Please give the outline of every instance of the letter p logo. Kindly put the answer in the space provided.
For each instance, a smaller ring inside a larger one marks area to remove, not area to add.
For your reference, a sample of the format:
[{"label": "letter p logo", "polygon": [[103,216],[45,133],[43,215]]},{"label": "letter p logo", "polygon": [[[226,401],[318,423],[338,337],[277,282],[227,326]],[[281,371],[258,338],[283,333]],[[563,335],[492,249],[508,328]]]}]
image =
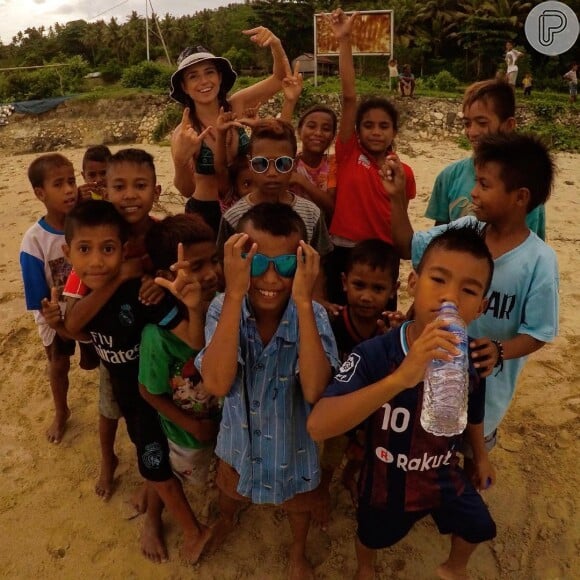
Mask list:
[{"label": "letter p logo", "polygon": [[539,53],[550,56],[556,56],[564,53],[574,46],[579,34],[580,27],[576,13],[565,3],[553,0],[549,0],[539,4],[530,11],[525,22],[525,35],[531,46]]},{"label": "letter p logo", "polygon": [[566,14],[559,10],[544,10],[539,17],[539,41],[543,46],[547,47],[551,46],[554,41],[555,36],[566,28],[567,22]]}]

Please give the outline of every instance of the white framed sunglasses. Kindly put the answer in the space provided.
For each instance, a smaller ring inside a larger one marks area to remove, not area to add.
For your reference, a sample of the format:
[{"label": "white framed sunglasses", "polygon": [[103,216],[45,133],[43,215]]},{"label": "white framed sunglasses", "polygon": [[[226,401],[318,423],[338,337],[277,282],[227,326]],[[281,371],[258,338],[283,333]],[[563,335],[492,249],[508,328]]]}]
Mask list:
[{"label": "white framed sunglasses", "polygon": [[294,164],[294,158],[287,156],[281,156],[277,158],[269,158],[261,156],[255,156],[249,160],[251,169],[256,173],[260,174],[268,171],[271,162],[273,161],[276,171],[283,174],[292,171]]}]

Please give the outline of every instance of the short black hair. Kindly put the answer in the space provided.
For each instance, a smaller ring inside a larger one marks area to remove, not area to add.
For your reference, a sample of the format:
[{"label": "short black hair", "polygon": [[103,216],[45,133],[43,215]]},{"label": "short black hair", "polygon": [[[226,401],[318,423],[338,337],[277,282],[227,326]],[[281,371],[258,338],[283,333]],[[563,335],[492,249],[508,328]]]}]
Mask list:
[{"label": "short black hair", "polygon": [[398,280],[400,260],[397,253],[392,245],[380,239],[367,239],[356,244],[350,251],[347,258],[345,266],[344,273],[347,274],[351,271],[355,264],[361,264],[366,265],[373,270],[383,270],[388,273],[394,283]]},{"label": "short black hair", "polygon": [[467,224],[469,225],[457,226],[451,225],[447,228],[439,235],[433,238],[427,246],[416,269],[417,273],[420,273],[425,263],[428,256],[433,250],[438,249],[465,253],[477,259],[486,260],[489,266],[489,273],[484,291],[484,296],[486,295],[490,287],[494,269],[494,262],[490,251],[485,242],[484,233],[482,229],[476,224]]},{"label": "short black hair", "polygon": [[293,156],[296,156],[297,150],[297,141],[294,128],[291,124],[280,119],[270,118],[266,118],[258,121],[252,128],[249,144],[249,151],[251,156],[256,141],[263,139],[267,139],[275,141],[287,142],[292,147]]},{"label": "short black hair", "polygon": [[64,231],[65,239],[66,243],[70,245],[74,237],[76,230],[80,227],[87,227],[94,228],[102,226],[110,226],[118,230],[119,236],[122,243],[126,242],[128,238],[128,224],[117,211],[111,203],[103,200],[91,200],[82,201],[76,206],[66,215]]},{"label": "short black hair", "polygon": [[84,171],[85,166],[88,161],[93,161],[101,163],[107,163],[112,156],[110,149],[105,145],[95,145],[87,148],[83,156],[82,163],[82,167]]},{"label": "short black hair", "polygon": [[399,118],[398,110],[392,102],[382,97],[367,97],[360,102],[356,112],[355,127],[358,134],[363,117],[368,111],[375,109],[381,109],[389,116],[394,130],[398,132]]},{"label": "short black hair", "polygon": [[156,171],[153,156],[145,150],[137,148],[127,148],[118,151],[109,158],[107,162],[107,167],[109,167],[123,163],[129,163],[137,165],[144,165],[150,168],[155,178],[156,178]]},{"label": "short black hair", "polygon": [[197,214],[177,214],[152,224],[145,237],[145,243],[147,252],[155,270],[166,270],[177,261],[177,252],[178,244],[181,243],[186,246],[203,242],[215,242],[215,235],[213,229]]},{"label": "short black hair", "polygon": [[507,191],[513,191],[520,188],[527,188],[530,192],[530,199],[527,209],[528,213],[548,200],[552,190],[555,173],[555,163],[546,146],[536,136],[516,133],[500,133],[482,137],[475,152],[474,159],[475,166],[482,166],[493,162],[500,165],[500,177]]},{"label": "short black hair", "polygon": [[301,217],[294,211],[290,205],[282,203],[272,203],[264,202],[251,207],[241,218],[238,223],[237,231],[241,232],[246,224],[250,222],[257,230],[267,232],[274,236],[281,237],[289,236],[298,233],[303,241],[307,241],[307,233],[305,224]]},{"label": "short black hair", "polygon": [[63,167],[69,167],[74,169],[72,162],[60,153],[47,153],[35,158],[28,167],[28,177],[32,187],[34,188],[43,187],[48,172]]}]

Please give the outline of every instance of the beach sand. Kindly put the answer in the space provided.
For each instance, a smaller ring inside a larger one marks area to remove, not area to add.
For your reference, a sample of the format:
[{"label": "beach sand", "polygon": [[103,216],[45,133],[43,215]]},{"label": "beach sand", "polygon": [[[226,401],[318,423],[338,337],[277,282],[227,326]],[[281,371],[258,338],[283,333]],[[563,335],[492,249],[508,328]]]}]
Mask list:
[{"label": "beach sand", "polygon": [[[4,157],[0,172],[0,274],[0,377],[0,472],[2,477],[0,492],[0,574],[3,578],[46,579],[140,578],[265,579],[285,578],[289,527],[280,509],[252,507],[243,513],[237,531],[220,551],[191,568],[179,561],[180,533],[167,514],[165,518],[170,562],[156,565],[141,557],[138,540],[143,518],[134,516],[126,501],[139,483],[133,450],[123,425],[118,431],[118,452],[120,461],[113,498],[106,504],[93,493],[99,465],[97,422],[97,371],[83,372],[74,358],[69,399],[73,414],[61,445],[47,444],[44,433],[53,413],[43,350],[31,314],[25,311],[18,261],[19,244],[26,229],[42,215],[43,208],[31,191],[25,173],[33,155]],[[558,182],[547,208],[549,242],[558,253],[561,281],[560,337],[531,357],[520,380],[516,400],[501,428],[499,445],[490,456],[498,470],[497,486],[484,493],[498,527],[498,537],[475,552],[470,568],[472,579],[545,579],[578,578],[580,537],[578,447],[580,355],[580,304],[578,251],[580,214],[580,155],[558,154]],[[309,539],[309,553],[319,579],[350,578],[355,571],[353,510],[347,492],[335,481],[332,489],[335,506],[327,534],[313,529]],[[433,578],[436,566],[446,558],[449,540],[439,535],[430,519],[424,519],[397,547],[379,554],[380,578],[409,579]],[[431,225],[422,217],[435,176],[447,164],[468,154],[451,143],[414,142],[412,147],[402,148],[403,158],[415,170],[419,195],[410,207],[416,229]],[[164,189],[157,213],[180,212],[184,202],[171,186],[172,168],[169,147],[146,146],[156,157],[159,181]],[[216,496],[214,491],[200,498],[190,495],[195,511],[208,518],[207,499]],[[65,150],[79,171],[83,150]],[[401,302],[408,302],[402,278]]]}]

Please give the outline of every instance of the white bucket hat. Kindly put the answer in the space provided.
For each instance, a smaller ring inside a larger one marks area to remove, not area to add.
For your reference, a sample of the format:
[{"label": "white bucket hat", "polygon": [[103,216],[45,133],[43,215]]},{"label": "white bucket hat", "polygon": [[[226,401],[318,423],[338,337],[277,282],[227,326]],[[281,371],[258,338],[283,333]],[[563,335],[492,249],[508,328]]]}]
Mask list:
[{"label": "white bucket hat", "polygon": [[187,94],[183,91],[181,80],[183,71],[190,66],[205,61],[209,60],[213,61],[221,75],[221,88],[226,95],[236,81],[237,75],[233,69],[229,60],[222,57],[217,57],[201,46],[193,48],[187,48],[182,51],[177,60],[178,68],[171,78],[170,98],[186,106],[190,105],[190,100]]}]

